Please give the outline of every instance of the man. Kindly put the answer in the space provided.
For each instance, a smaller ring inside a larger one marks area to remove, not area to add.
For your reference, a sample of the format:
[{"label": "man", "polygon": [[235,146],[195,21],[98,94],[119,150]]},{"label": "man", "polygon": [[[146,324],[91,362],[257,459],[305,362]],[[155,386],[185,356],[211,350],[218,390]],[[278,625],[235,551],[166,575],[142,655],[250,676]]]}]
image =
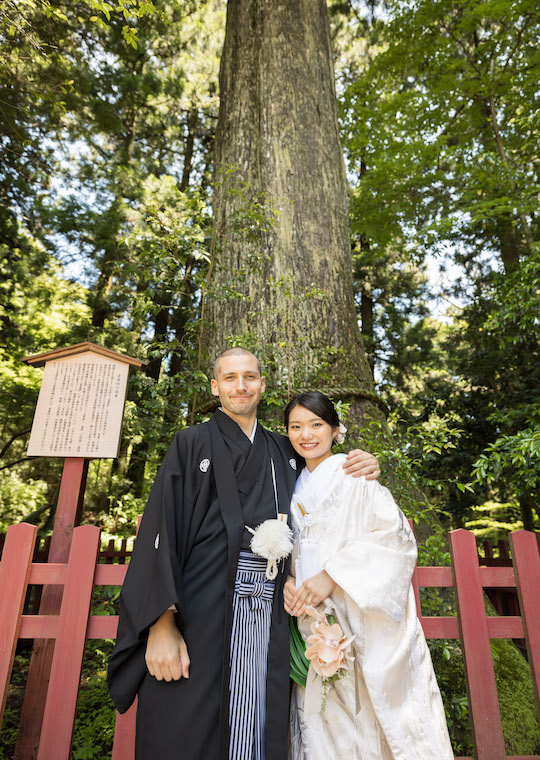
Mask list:
[{"label": "man", "polygon": [[[283,587],[289,564],[282,561],[275,581],[265,577],[266,561],[249,552],[252,531],[265,520],[288,514],[296,477],[303,464],[286,437],[266,431],[256,420],[257,407],[266,383],[256,356],[243,348],[226,350],[216,361],[211,388],[222,404],[210,421],[178,432],[165,457],[149,497],[122,592],[117,643],[109,664],[108,685],[116,707],[124,713],[138,693],[136,760],[173,760],[286,760],[289,674],[288,624],[283,605]],[[377,460],[363,451],[352,452],[347,466],[356,476],[378,477]]]}]

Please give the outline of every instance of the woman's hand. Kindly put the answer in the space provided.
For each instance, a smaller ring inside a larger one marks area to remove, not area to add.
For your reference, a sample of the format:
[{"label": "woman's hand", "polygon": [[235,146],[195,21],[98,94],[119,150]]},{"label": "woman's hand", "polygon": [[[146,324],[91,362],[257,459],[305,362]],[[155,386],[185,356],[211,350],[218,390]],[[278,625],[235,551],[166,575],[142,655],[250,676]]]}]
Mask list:
[{"label": "woman's hand", "polygon": [[290,609],[287,609],[287,602],[285,606],[286,611],[290,614],[298,617],[304,613],[307,606],[317,606],[332,594],[337,585],[324,569],[322,571],[305,581],[295,593],[289,605]]},{"label": "woman's hand", "polygon": [[188,679],[190,662],[186,643],[176,625],[173,610],[166,610],[149,630],[145,659],[150,674],[160,681],[164,680],[169,682],[173,680],[179,680],[183,677]]},{"label": "woman's hand", "polygon": [[367,480],[371,480],[378,479],[381,474],[378,461],[375,456],[362,450],[355,450],[348,453],[345,463],[342,465],[345,472],[355,478],[365,476]]}]

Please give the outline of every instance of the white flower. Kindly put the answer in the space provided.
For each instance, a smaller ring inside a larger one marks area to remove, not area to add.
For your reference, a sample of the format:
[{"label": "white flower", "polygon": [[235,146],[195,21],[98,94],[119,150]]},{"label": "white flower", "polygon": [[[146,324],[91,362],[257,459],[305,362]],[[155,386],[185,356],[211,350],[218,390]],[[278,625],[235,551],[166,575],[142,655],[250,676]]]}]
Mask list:
[{"label": "white flower", "polygon": [[347,428],[340,422],[337,432],[334,437],[334,441],[335,440],[337,444],[343,444],[345,439],[345,435],[347,432]]}]

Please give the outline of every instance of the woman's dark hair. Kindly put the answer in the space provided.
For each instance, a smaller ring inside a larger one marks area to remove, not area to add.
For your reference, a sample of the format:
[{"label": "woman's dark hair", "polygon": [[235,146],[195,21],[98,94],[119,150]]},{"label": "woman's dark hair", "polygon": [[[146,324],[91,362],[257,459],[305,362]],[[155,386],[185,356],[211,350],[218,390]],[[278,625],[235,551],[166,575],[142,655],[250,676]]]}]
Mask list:
[{"label": "woman's dark hair", "polygon": [[310,391],[299,394],[290,401],[284,411],[284,417],[285,425],[288,429],[289,418],[292,411],[296,406],[302,406],[315,414],[333,427],[339,426],[340,422],[339,417],[331,400],[325,395],[318,391]]}]

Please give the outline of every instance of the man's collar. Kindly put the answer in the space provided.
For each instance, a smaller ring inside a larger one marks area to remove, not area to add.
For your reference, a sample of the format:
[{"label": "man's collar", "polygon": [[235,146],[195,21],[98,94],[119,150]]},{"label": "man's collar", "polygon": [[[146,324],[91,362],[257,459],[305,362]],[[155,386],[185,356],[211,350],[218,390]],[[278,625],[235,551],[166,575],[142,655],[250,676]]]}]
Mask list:
[{"label": "man's collar", "polygon": [[[251,434],[247,436],[252,444],[254,443],[254,440],[257,428],[257,418],[255,418],[255,420],[253,428]],[[218,407],[219,410],[225,414],[222,407]],[[244,435],[246,435],[245,432]]]}]

